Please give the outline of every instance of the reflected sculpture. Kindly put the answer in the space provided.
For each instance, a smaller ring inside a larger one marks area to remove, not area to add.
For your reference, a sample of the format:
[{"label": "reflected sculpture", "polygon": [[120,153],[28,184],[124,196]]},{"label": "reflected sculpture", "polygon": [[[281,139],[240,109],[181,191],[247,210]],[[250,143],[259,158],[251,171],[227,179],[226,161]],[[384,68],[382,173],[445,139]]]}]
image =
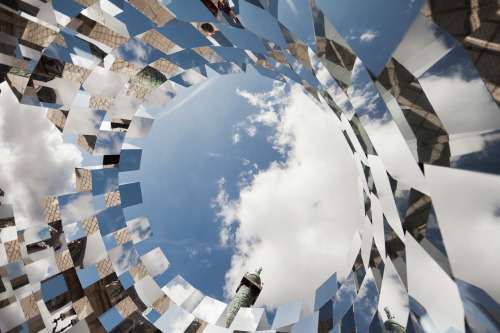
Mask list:
[{"label": "reflected sculpture", "polygon": [[[0,185],[0,332],[8,332],[256,332],[382,332],[387,329],[402,332],[466,332],[500,331],[500,269],[495,259],[500,251],[499,234],[500,170],[496,159],[500,146],[499,1],[411,1],[406,9],[393,3],[379,10],[400,10],[406,25],[394,45],[366,50],[361,43],[376,35],[351,36],[349,29],[335,19],[334,8],[347,5],[339,1],[309,0],[307,16],[314,35],[307,41],[297,35],[293,14],[285,1],[265,0],[63,0],[54,1],[0,1],[0,93],[22,106],[38,108],[60,133],[78,135],[77,144],[90,155],[103,157],[101,165],[75,168],[76,191],[38,199],[44,216],[24,226],[15,222],[16,207],[5,201],[16,182]],[[258,272],[244,277],[238,291],[249,289],[253,296],[229,305],[203,294],[179,275],[163,286],[157,280],[170,264],[159,248],[140,256],[134,245],[153,235],[146,216],[127,221],[122,209],[142,203],[140,183],[119,184],[119,174],[140,169],[141,149],[127,143],[125,139],[146,137],[155,120],[147,111],[163,109],[176,95],[175,85],[190,87],[207,79],[212,71],[221,75],[245,73],[249,68],[282,83],[301,85],[313,101],[335,114],[358,169],[359,196],[364,202],[365,223],[356,230],[343,270],[336,272],[317,289],[313,314],[304,315],[301,300],[279,306],[274,324],[269,324],[263,308],[239,308],[253,305],[262,288]],[[262,19],[273,24],[275,36],[253,23]],[[363,88],[370,92],[372,100],[358,102]],[[372,64],[375,59],[386,61],[380,69]],[[95,203],[101,200],[103,209],[95,210]]]},{"label": "reflected sculpture", "polygon": [[262,268],[258,268],[255,273],[245,274],[236,290],[236,294],[228,306],[228,311],[226,323],[226,328],[230,327],[240,308],[244,307],[248,308],[254,305],[259,295],[262,290],[262,285],[260,275]]},{"label": "reflected sculpture", "polygon": [[385,327],[388,332],[392,332],[393,331],[397,333],[405,333],[406,331],[404,327],[398,323],[396,321],[390,311],[388,307],[385,307],[384,310],[387,316],[388,320],[383,323]]}]

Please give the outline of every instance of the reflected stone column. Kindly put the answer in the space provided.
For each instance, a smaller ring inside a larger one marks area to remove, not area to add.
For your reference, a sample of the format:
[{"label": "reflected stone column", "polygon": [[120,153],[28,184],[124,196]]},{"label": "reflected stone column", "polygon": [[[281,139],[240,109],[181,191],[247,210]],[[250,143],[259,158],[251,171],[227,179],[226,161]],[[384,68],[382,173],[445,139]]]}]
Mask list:
[{"label": "reflected stone column", "polygon": [[384,326],[385,326],[387,332],[405,333],[406,331],[405,327],[400,324],[394,320],[395,317],[391,313],[388,307],[385,307],[384,310],[385,311],[388,318],[388,320],[384,322]]},{"label": "reflected stone column", "polygon": [[253,305],[257,299],[262,289],[262,285],[260,275],[262,268],[256,269],[256,273],[245,274],[240,283],[236,291],[236,295],[231,302],[228,307],[227,313],[226,328],[229,328],[236,315],[241,307],[249,307]]}]

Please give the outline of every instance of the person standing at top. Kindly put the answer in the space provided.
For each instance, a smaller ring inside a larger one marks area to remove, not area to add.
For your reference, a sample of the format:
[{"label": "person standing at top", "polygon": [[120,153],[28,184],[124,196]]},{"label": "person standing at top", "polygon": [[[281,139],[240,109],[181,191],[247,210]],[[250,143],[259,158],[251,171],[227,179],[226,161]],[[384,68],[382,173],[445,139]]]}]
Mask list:
[{"label": "person standing at top", "polygon": [[218,11],[221,10],[231,17],[235,23],[240,23],[239,19],[238,19],[225,0],[218,0],[217,5],[217,6],[210,0],[200,0],[214,16],[217,17]]}]

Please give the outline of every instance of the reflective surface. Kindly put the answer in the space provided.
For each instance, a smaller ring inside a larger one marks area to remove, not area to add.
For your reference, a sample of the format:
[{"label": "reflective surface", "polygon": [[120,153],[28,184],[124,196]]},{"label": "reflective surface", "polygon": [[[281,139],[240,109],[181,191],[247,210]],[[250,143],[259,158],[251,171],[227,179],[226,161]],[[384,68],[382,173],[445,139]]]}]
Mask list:
[{"label": "reflective surface", "polygon": [[[406,331],[500,331],[499,200],[500,60],[498,1],[466,2],[450,1],[372,2],[243,0],[100,0],[50,1],[20,0],[0,2],[0,96],[4,110],[10,107],[45,114],[53,128],[65,134],[78,134],[77,144],[90,155],[100,156],[100,166],[75,168],[75,193],[57,193],[30,201],[30,210],[43,210],[44,219],[28,219],[2,197],[16,190],[14,179],[0,188],[0,331],[151,332],[225,332],[238,331],[283,332],[383,332],[387,307]],[[249,67],[274,80],[301,84],[312,99],[338,116],[340,129],[349,145],[359,173],[360,197],[364,204],[364,223],[358,226],[343,268],[318,288],[312,315],[299,300],[280,306],[270,324],[263,308],[240,309],[229,330],[224,328],[227,304],[205,295],[179,275],[161,287],[154,279],[171,266],[159,248],[140,256],[134,245],[153,235],[146,216],[127,221],[122,209],[142,203],[140,183],[119,184],[119,173],[140,169],[141,149],[124,142],[126,138],[146,138],[154,120],[145,107],[162,109],[177,95],[171,82],[188,87],[207,79],[207,67],[222,75],[246,72]],[[47,176],[58,182],[60,173]]]}]

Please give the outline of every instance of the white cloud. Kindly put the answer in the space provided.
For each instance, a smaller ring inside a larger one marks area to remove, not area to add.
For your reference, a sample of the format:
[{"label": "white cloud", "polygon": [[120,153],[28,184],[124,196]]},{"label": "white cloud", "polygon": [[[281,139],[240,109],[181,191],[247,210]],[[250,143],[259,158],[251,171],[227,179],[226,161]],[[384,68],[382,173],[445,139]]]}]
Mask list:
[{"label": "white cloud", "polygon": [[211,324],[215,324],[219,318],[223,313],[227,306],[226,304],[208,296],[206,296],[200,303],[192,313],[192,314],[201,319]]},{"label": "white cloud", "polygon": [[221,154],[215,153],[213,153],[209,152],[208,155],[209,157],[219,159],[217,158],[221,158]]},{"label": "white cloud", "polygon": [[80,230],[81,232],[80,224],[81,226],[81,224],[77,222],[71,224],[65,225],[64,229],[65,235],[66,233],[66,238],[70,240],[74,240],[77,235]]},{"label": "white cloud", "polygon": [[500,252],[500,181],[498,176],[489,174],[426,165],[425,171],[429,181],[434,206],[439,223],[439,227],[454,276],[458,278],[481,288],[489,294],[495,301],[500,303],[500,290],[497,285],[500,278],[500,266],[492,263],[492,258]]},{"label": "white cloud", "polygon": [[76,146],[63,142],[62,135],[45,116],[46,111],[42,108],[19,104],[5,81],[0,86],[0,155],[2,159],[0,166],[0,186],[5,192],[5,198],[1,201],[13,204],[16,221],[16,225],[20,229],[45,222],[41,198],[71,191],[75,186],[74,168],[80,165],[82,158],[81,154]]},{"label": "white cloud", "polygon": [[33,243],[42,241],[46,239],[50,238],[50,232],[48,226],[49,225],[40,225],[25,230],[24,233],[24,237],[26,244],[31,244]]},{"label": "white cloud", "polygon": [[260,308],[240,308],[229,328],[234,331],[261,331],[270,327],[267,324],[267,319],[265,315],[264,309]]},{"label": "white cloud", "polygon": [[496,130],[500,128],[500,114],[498,106],[487,89],[484,83],[477,73],[472,74],[468,73],[467,69],[457,66],[455,72],[450,75],[425,75],[419,80],[425,93],[432,104],[436,113],[442,122],[446,131],[450,134],[463,134],[484,131]]},{"label": "white cloud", "polygon": [[127,119],[131,120],[135,116],[137,111],[140,107],[142,103],[142,100],[129,96],[124,95],[119,93],[115,98],[110,106],[108,112],[107,110],[106,116],[112,118],[118,118]]},{"label": "white cloud", "polygon": [[363,33],[359,38],[362,43],[367,43],[371,42],[374,38],[378,37],[380,34],[372,29],[369,29],[364,32]]},{"label": "white cloud", "polygon": [[125,76],[105,69],[100,67],[95,67],[85,81],[82,86],[86,91],[95,94],[108,96],[115,97],[120,91],[128,82],[129,78]]},{"label": "white cloud", "polygon": [[223,177],[217,181],[217,183],[219,187],[225,184],[225,178]]},{"label": "white cloud", "polygon": [[186,251],[187,251],[190,258],[192,258],[196,256],[198,252],[195,248],[187,248]]},{"label": "white cloud", "polygon": [[192,286],[179,275],[178,275],[164,286],[161,290],[170,298],[177,304],[182,304],[196,289]]},{"label": "white cloud", "polygon": [[56,262],[55,257],[52,256],[35,262],[26,266],[26,270],[30,283],[36,283],[44,280],[55,274],[59,272]]},{"label": "white cloud", "polygon": [[[127,131],[126,138],[146,138],[153,124],[154,120],[149,114],[143,115],[136,114],[136,115],[132,120]],[[138,110],[141,112],[141,109]]]},{"label": "white cloud", "polygon": [[352,89],[351,93],[349,94],[352,105],[356,110],[361,108],[365,109],[370,112],[375,111],[377,107],[376,102],[377,96],[374,91],[370,89],[370,85],[368,84],[362,87]]},{"label": "white cloud", "polygon": [[[145,47],[144,42],[135,38],[131,38],[119,48],[115,49],[112,53],[116,56],[127,61],[134,63],[138,65],[145,66],[148,64],[147,61],[150,55],[151,51],[150,47]],[[124,52],[125,51],[131,53],[131,56]]]},{"label": "white cloud", "polygon": [[362,85],[356,84],[357,80],[364,68],[363,64],[357,58],[352,72],[351,81],[348,90],[349,99],[353,107],[358,111],[362,110],[366,110],[368,112],[375,112],[377,108],[376,102],[378,97],[377,92],[373,85],[369,83]]},{"label": "white cloud", "polygon": [[[426,310],[430,317],[437,327],[439,332],[445,332],[452,328],[454,328],[460,332],[464,332],[464,310],[456,284],[416,241],[409,233],[406,233],[406,250],[407,266],[408,288],[408,294],[416,299]],[[430,331],[425,326],[424,331]]]},{"label": "white cloud", "polygon": [[134,244],[152,236],[152,231],[148,219],[143,216],[132,220],[126,222],[126,223],[130,232],[132,240]]},{"label": "white cloud", "polygon": [[170,265],[169,261],[159,247],[158,247],[153,250],[140,257],[142,261],[146,267],[151,276],[154,277],[163,273]]},{"label": "white cloud", "polygon": [[102,237],[99,233],[95,233],[87,237],[87,240],[85,250],[85,255],[83,260],[83,264],[84,268],[89,267],[89,266],[106,258],[107,254],[105,246]]},{"label": "white cloud", "polygon": [[105,130],[101,130],[97,136],[97,140],[94,151],[94,155],[107,155],[120,154],[124,138],[126,133],[122,132],[118,132]]},{"label": "white cloud", "polygon": [[[386,260],[385,263],[384,276],[382,282],[380,297],[378,307],[378,309],[381,314],[385,314],[384,309],[387,306],[390,310],[392,315],[394,315],[396,321],[405,322],[408,317],[409,311],[409,302],[407,292],[391,260]],[[385,321],[386,315],[382,315]]]},{"label": "white cloud", "polygon": [[357,225],[362,224],[363,212],[358,192],[358,176],[352,155],[339,128],[338,121],[332,113],[325,113],[313,103],[300,87],[292,86],[290,94],[285,94],[285,85],[275,85],[271,92],[255,94],[244,91],[238,93],[261,110],[258,114],[250,118],[250,122],[276,127],[275,135],[269,139],[275,149],[285,154],[287,160],[283,163],[272,162],[269,169],[258,171],[250,185],[242,189],[238,200],[230,200],[223,187],[224,181],[219,182],[220,190],[215,202],[219,208],[218,215],[222,222],[220,236],[222,244],[231,244],[235,246],[230,268],[226,275],[225,295],[230,298],[243,274],[260,266],[264,268],[262,275],[265,286],[257,304],[271,309],[298,298],[303,298],[312,309],[312,297],[315,291],[332,273],[345,265],[345,257]]},{"label": "white cloud", "polygon": [[[154,108],[162,109],[177,95],[173,87],[173,83],[170,81],[166,81],[161,85],[154,90],[144,102],[143,106],[144,105]],[[160,114],[161,115],[164,113]]]},{"label": "white cloud", "polygon": [[362,332],[367,332],[373,317],[377,309],[377,305],[379,300],[379,295],[373,273],[372,269],[368,269],[364,277],[361,285],[358,292],[354,305],[354,315],[357,328],[357,331]]},{"label": "white cloud", "polygon": [[418,14],[395,51],[392,56],[414,75],[418,77],[426,71],[440,59],[450,52],[457,42],[443,30],[438,28],[433,22],[421,14]]},{"label": "white cloud", "polygon": [[233,144],[237,143],[241,140],[241,136],[239,133],[240,129],[244,130],[248,136],[253,137],[256,135],[257,131],[256,122],[268,126],[274,126],[279,122],[278,115],[274,110],[274,109],[281,101],[276,98],[280,95],[284,93],[284,86],[275,84],[272,90],[266,93],[251,93],[246,91],[242,91],[237,87],[236,94],[246,99],[248,103],[260,109],[260,112],[247,117],[246,121],[240,122],[235,125],[236,131],[232,138]]},{"label": "white cloud", "polygon": [[125,243],[124,245],[116,247],[108,252],[109,257],[116,271],[117,275],[120,275],[131,268],[135,266],[139,263],[139,256],[135,248],[128,243]]},{"label": "white cloud", "polygon": [[202,81],[207,79],[207,78],[193,69],[189,69],[179,74],[178,76],[183,82],[185,86],[191,86],[196,84]]},{"label": "white cloud", "polygon": [[279,120],[278,118],[279,114],[275,111],[275,107],[279,106],[283,101],[283,95],[285,90],[285,86],[280,84],[274,84],[273,88],[270,92],[258,93],[251,93],[246,91],[242,91],[238,88],[236,92],[239,95],[245,98],[250,104],[259,108],[260,112],[255,115],[250,117],[250,121],[260,123],[267,126],[272,126],[278,124]]},{"label": "white cloud", "polygon": [[70,110],[68,117],[64,126],[63,132],[66,134],[74,134],[95,135],[97,134],[100,126],[104,117],[104,112],[100,110],[96,110],[85,107],[77,106],[73,105]]},{"label": "white cloud", "polygon": [[[418,190],[423,193],[428,193],[428,189],[423,175],[416,162],[415,158],[409,148],[397,125],[388,115],[381,119],[373,119],[367,114],[360,119],[378,155],[382,161],[384,166],[393,178],[406,184]],[[370,155],[370,159],[375,155]]]},{"label": "white cloud", "polygon": [[134,285],[136,289],[138,295],[142,301],[147,306],[149,306],[155,302],[161,294],[161,290],[157,284],[150,275],[146,275],[146,276]]},{"label": "white cloud", "polygon": [[[219,189],[218,195],[213,201],[211,208],[219,208],[217,215],[222,218],[229,224],[236,219],[235,213],[237,208],[236,203],[229,200],[229,196],[226,192],[223,186],[225,182],[224,176],[217,182]],[[220,241],[222,246],[227,246],[228,244],[230,233],[228,227],[222,227],[220,231]]]},{"label": "white cloud", "polygon": [[257,128],[255,126],[251,125],[245,128],[245,129],[247,133],[250,137],[254,137],[257,132]]},{"label": "white cloud", "polygon": [[240,140],[240,135],[237,133],[235,133],[232,138],[233,145],[234,144],[235,144],[239,142]]},{"label": "white cloud", "polygon": [[63,204],[60,201],[61,219],[63,224],[68,224],[91,217],[95,213],[92,192],[88,191],[86,192],[82,192],[75,194],[70,195],[69,194],[70,198],[67,203]]},{"label": "white cloud", "polygon": [[496,141],[500,140],[500,133],[496,132],[492,132],[484,134],[475,136],[469,136],[458,138],[452,135],[450,142],[450,149],[452,157],[452,163],[460,158],[460,155],[463,155],[475,152],[481,152],[481,158],[486,158],[488,155],[486,151],[488,145],[494,145]]},{"label": "white cloud", "polygon": [[180,307],[174,304],[173,306],[169,308],[167,312],[166,312],[155,322],[155,326],[159,328],[163,332],[179,333],[183,333],[194,319],[194,316]]},{"label": "white cloud", "polygon": [[242,171],[238,176],[239,180],[238,182],[238,186],[239,188],[243,188],[250,185],[252,180],[254,179],[254,175],[253,170],[248,170],[250,171]]},{"label": "white cloud", "polygon": [[20,303],[16,301],[0,309],[0,318],[3,318],[0,322],[0,329],[5,332],[6,332],[15,327],[21,324],[25,321],[24,313]]}]

